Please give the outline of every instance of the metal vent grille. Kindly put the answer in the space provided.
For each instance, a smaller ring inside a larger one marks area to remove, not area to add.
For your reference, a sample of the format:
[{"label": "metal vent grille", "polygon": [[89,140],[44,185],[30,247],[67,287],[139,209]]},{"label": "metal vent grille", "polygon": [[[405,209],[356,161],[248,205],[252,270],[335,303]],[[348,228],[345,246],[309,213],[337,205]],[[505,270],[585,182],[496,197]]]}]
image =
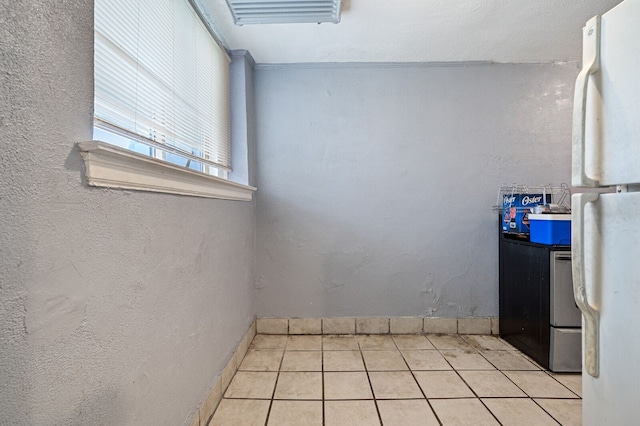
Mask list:
[{"label": "metal vent grille", "polygon": [[327,22],[338,23],[340,20],[340,14],[341,0],[227,0],[230,9],[236,25],[257,24],[300,23],[316,23]]}]

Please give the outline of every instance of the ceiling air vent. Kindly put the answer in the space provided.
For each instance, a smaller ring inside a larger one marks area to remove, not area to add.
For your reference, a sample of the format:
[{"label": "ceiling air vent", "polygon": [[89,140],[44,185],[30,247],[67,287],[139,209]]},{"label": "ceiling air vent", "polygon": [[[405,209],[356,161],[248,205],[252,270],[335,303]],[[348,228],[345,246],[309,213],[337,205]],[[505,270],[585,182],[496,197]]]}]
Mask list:
[{"label": "ceiling air vent", "polygon": [[338,23],[340,20],[340,14],[341,0],[227,0],[230,9],[236,25],[255,24],[309,23],[316,23],[327,22]]}]

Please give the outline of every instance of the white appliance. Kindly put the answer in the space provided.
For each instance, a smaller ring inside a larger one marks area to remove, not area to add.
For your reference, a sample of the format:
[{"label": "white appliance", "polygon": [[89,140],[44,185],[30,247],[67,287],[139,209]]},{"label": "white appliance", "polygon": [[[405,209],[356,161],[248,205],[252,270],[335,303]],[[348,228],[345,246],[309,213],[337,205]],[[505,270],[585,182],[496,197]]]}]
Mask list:
[{"label": "white appliance", "polygon": [[587,22],[583,34],[583,68],[577,79],[574,104],[572,186],[589,188],[616,187],[615,193],[591,193],[574,194],[572,198],[572,246],[574,290],[576,302],[583,313],[583,421],[585,425],[640,425],[640,191],[640,80],[640,0],[626,0],[608,12]]}]

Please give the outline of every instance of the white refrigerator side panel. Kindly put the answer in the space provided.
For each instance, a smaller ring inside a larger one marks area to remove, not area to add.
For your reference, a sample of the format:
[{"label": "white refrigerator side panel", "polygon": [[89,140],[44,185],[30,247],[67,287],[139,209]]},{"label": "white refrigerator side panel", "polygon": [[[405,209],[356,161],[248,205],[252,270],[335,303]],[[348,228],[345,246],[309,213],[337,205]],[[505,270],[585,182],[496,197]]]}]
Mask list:
[{"label": "white refrigerator side panel", "polygon": [[586,158],[586,167],[587,175],[605,185],[614,185],[640,182],[640,0],[626,0],[602,16],[600,26],[600,70],[590,77],[587,92],[586,126],[585,130],[587,143]]},{"label": "white refrigerator side panel", "polygon": [[585,227],[584,237],[586,265],[586,285],[590,299],[600,314],[600,343],[599,377],[595,378],[583,372],[583,421],[585,425],[637,425],[640,418],[640,227],[640,193],[602,194],[597,201],[586,206],[584,219]]}]

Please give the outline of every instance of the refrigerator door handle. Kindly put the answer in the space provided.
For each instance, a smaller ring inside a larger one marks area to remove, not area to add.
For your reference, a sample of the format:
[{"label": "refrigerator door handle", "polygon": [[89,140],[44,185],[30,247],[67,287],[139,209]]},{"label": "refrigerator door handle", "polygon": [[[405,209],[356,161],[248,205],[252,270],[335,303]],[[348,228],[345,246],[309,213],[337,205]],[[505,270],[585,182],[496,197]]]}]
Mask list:
[{"label": "refrigerator door handle", "polygon": [[572,268],[574,297],[577,305],[583,314],[584,320],[584,367],[588,374],[594,377],[599,377],[599,312],[589,302],[585,282],[584,230],[584,212],[586,204],[597,201],[599,197],[599,193],[581,193],[572,195],[572,242]]},{"label": "refrigerator door handle", "polygon": [[587,97],[588,84],[590,75],[596,73],[600,67],[600,16],[596,16],[587,22],[583,30],[583,67],[576,80],[575,89],[573,113],[572,136],[572,185],[583,187],[599,187],[598,181],[587,176],[586,171],[586,161],[585,157],[586,143],[585,137],[586,121]]}]

